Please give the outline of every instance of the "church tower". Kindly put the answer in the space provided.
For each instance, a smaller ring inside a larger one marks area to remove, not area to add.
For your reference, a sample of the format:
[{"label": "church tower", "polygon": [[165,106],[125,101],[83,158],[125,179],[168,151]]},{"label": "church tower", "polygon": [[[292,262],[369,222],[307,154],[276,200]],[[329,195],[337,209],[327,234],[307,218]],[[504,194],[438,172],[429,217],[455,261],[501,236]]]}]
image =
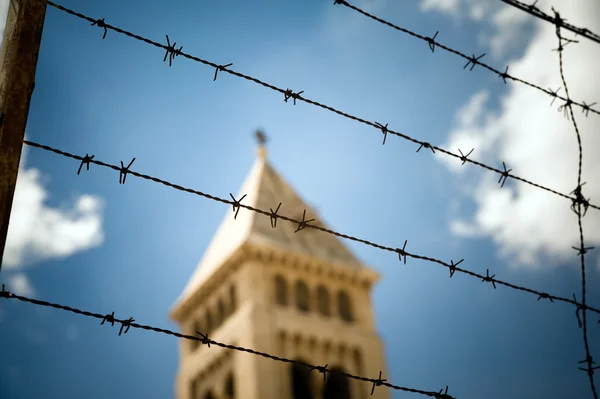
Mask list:
[{"label": "church tower", "polygon": [[[376,331],[370,293],[379,276],[360,262],[337,237],[311,228],[296,231],[297,225],[279,219],[274,228],[270,217],[241,208],[237,216],[230,209],[181,295],[171,310],[170,316],[185,334],[207,333],[212,340],[314,365],[340,370],[350,374],[377,379],[381,370],[383,379],[387,379],[384,346]],[[175,384],[176,399],[386,399],[391,396],[388,387],[376,387],[371,397],[372,383],[349,379],[334,373],[323,374],[305,367],[273,360],[252,354],[181,339],[180,344],[180,361]],[[279,209],[278,213],[301,221],[305,210],[305,220],[316,219],[310,223],[326,227],[315,213],[286,182],[267,161],[264,133],[256,132],[259,143],[258,156],[236,199],[242,203],[266,211]]]}]

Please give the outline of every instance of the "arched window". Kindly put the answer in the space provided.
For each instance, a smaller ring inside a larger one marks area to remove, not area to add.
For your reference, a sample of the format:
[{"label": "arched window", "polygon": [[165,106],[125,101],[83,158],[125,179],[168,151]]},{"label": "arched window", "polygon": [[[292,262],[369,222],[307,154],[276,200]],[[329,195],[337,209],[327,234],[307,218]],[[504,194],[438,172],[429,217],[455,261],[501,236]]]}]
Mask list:
[{"label": "arched window", "polygon": [[292,395],[292,399],[313,399],[312,385],[311,372],[309,368],[296,364],[292,364],[291,367]]},{"label": "arched window", "polygon": [[193,398],[197,398],[198,396],[198,381],[197,379],[193,379],[191,382],[190,387],[190,397]]},{"label": "arched window", "polygon": [[326,316],[330,315],[330,304],[329,293],[325,287],[320,285],[317,289],[317,295],[318,309],[321,314]]},{"label": "arched window", "polygon": [[[189,335],[196,335],[196,331],[199,331],[203,333],[201,324],[199,320],[195,320],[192,324],[192,330]],[[190,346],[192,350],[195,350],[199,345],[199,341],[195,340],[189,340]]]},{"label": "arched window", "polygon": [[235,389],[233,375],[230,373],[225,380],[224,393],[226,399],[234,399],[235,393]]},{"label": "arched window", "polygon": [[203,334],[207,334],[212,332],[214,327],[212,315],[210,311],[211,310],[208,310],[206,316],[206,324],[204,328],[207,331],[205,332],[201,330],[200,330]]},{"label": "arched window", "polygon": [[310,300],[309,291],[307,285],[302,281],[297,281],[295,289],[296,299],[296,305],[299,310],[304,311],[309,311],[310,307]]},{"label": "arched window", "polygon": [[226,316],[225,313],[225,307],[223,302],[220,298],[217,305],[217,326],[218,326],[224,322]]},{"label": "arched window", "polygon": [[288,302],[287,284],[285,279],[282,276],[278,275],[275,278],[275,287],[276,303],[283,306],[287,306]]},{"label": "arched window", "polygon": [[[360,376],[364,375],[363,362],[362,356],[360,351],[358,348],[354,348],[353,354],[355,365],[357,372]],[[361,380],[357,385],[358,392],[358,396],[362,398],[368,395],[364,392],[369,392],[371,387],[370,388],[370,383],[368,384]]]},{"label": "arched window", "polygon": [[[337,373],[327,373],[327,379],[324,386],[322,398],[325,399],[351,399],[350,390],[350,384],[347,377],[344,376]],[[333,371],[344,372],[344,370],[340,368],[335,367],[331,369]]]},{"label": "arched window", "polygon": [[230,288],[229,296],[230,304],[230,314],[233,314],[235,311],[237,307],[237,298],[235,285],[232,285]]},{"label": "arched window", "polygon": [[353,321],[353,317],[352,312],[350,298],[348,294],[344,291],[340,291],[339,290],[337,300],[339,316],[345,321],[349,322]]}]

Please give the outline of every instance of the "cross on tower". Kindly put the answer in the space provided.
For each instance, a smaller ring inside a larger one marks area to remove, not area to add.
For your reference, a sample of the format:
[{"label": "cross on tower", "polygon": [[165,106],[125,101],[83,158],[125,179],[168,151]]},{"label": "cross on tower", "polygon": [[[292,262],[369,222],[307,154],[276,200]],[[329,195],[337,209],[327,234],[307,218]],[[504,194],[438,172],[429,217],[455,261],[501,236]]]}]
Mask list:
[{"label": "cross on tower", "polygon": [[263,130],[259,129],[255,132],[255,136],[259,145],[259,146],[263,146],[266,144],[267,140],[267,138]]}]

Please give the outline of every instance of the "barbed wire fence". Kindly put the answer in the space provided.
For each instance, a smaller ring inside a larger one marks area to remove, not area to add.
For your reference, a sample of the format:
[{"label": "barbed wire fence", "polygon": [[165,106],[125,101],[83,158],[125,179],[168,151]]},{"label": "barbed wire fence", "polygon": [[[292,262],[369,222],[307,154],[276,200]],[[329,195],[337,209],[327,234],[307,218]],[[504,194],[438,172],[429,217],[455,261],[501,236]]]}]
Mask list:
[{"label": "barbed wire fence", "polygon": [[554,17],[544,12],[536,6],[539,0],[535,0],[532,4],[529,5],[517,0],[500,0],[507,4],[517,8],[547,22],[549,22],[563,29],[569,30],[579,36],[581,36],[600,44],[600,36],[587,28],[581,28],[566,22],[567,21],[555,13]]},{"label": "barbed wire fence", "polygon": [[[481,62],[481,57],[469,56],[435,41],[439,32],[429,38],[387,22],[343,0],[333,0],[334,5],[343,5],[367,17],[427,42],[433,53],[436,46],[468,60],[463,70],[470,66],[470,70],[479,65],[501,77],[505,83],[509,79],[537,89],[564,102],[559,108],[573,124],[578,142],[579,160],[577,188],[569,194],[565,194],[510,173],[503,162],[502,170],[468,158],[473,150],[464,155],[460,149],[460,155],[392,130],[378,122],[372,122],[302,96],[303,91],[294,92],[290,89],[283,89],[255,78],[230,69],[232,64],[217,64],[185,53],[167,36],[165,45],[106,23],[104,18],[94,19],[50,1],[46,3],[59,10],[87,21],[93,26],[103,29],[102,39],[106,38],[108,29],[165,50],[163,62],[169,58],[169,67],[178,55],[214,68],[213,81],[217,80],[218,72],[225,72],[283,94],[285,103],[289,100],[304,102],[378,129],[383,135],[383,145],[388,133],[419,145],[417,152],[424,148],[457,158],[463,164],[470,163],[501,175],[498,182],[503,186],[508,177],[570,200],[572,209],[577,216],[579,229],[580,247],[574,247],[581,261],[582,287],[581,300],[565,298],[498,279],[487,268],[485,276],[457,266],[465,260],[447,262],[436,258],[411,253],[406,250],[407,239],[402,248],[391,247],[322,227],[305,218],[306,211],[300,221],[278,213],[279,208],[266,210],[255,208],[241,203],[244,197],[238,200],[230,193],[231,200],[202,192],[131,170],[135,157],[125,166],[122,160],[119,166],[94,159],[94,155],[81,156],[24,139],[23,144],[79,161],[78,175],[82,172],[84,165],[88,172],[91,164],[109,168],[119,172],[119,184],[125,184],[127,175],[149,180],[177,190],[190,193],[231,206],[236,216],[241,208],[269,217],[275,229],[277,220],[283,220],[296,225],[296,232],[310,228],[345,239],[361,243],[382,250],[396,253],[399,260],[405,263],[407,258],[423,260],[446,267],[451,277],[457,272],[477,278],[492,285],[494,289],[498,285],[536,295],[538,299],[568,303],[574,306],[579,326],[582,330],[586,357],[580,363],[586,366],[579,368],[588,374],[593,397],[598,398],[594,381],[594,371],[600,367],[595,365],[588,342],[587,311],[600,314],[600,310],[586,304],[586,277],[585,254],[594,247],[585,247],[582,220],[589,208],[600,210],[599,206],[592,204],[582,194],[582,162],[583,152],[580,134],[572,106],[579,106],[587,117],[589,112],[600,114],[597,110],[591,108],[594,104],[579,103],[571,100],[564,75],[563,52],[566,45],[575,41],[562,37],[561,28],[569,30],[594,41],[597,36],[587,29],[578,28],[566,23],[553,8],[554,17],[541,18],[555,25],[559,46],[556,50],[559,56],[560,73],[565,96],[558,96],[558,91],[546,90],[537,85],[508,74],[508,66],[503,73]],[[63,305],[30,298],[9,292],[2,286],[0,297],[58,309],[102,320],[100,324],[120,324],[119,335],[128,332],[129,328],[138,328],[175,336],[184,339],[199,341],[208,347],[212,345],[253,354],[277,361],[302,365],[323,374],[334,373],[354,379],[373,383],[371,393],[380,386],[442,399],[454,398],[448,392],[448,386],[439,391],[430,391],[394,385],[383,379],[380,370],[378,379],[357,376],[329,369],[325,366],[312,365],[237,346],[222,343],[209,339],[208,334],[197,331],[197,336],[183,334],[160,328],[139,324],[133,318],[117,319],[113,313],[103,315]],[[501,0],[507,3],[520,3],[515,1]],[[534,5],[529,8],[539,11]]]},{"label": "barbed wire fence", "polygon": [[[581,264],[581,276],[582,286],[581,301],[584,306],[586,302],[586,277],[585,254],[594,247],[585,247],[582,223],[582,218],[587,210],[586,205],[587,201],[583,195],[582,188],[585,183],[582,182],[583,150],[581,136],[572,107],[572,103],[569,96],[569,91],[564,72],[563,52],[567,44],[577,42],[573,40],[564,38],[561,33],[561,28],[563,24],[559,13],[553,7],[554,17],[554,21],[556,21],[556,35],[558,39],[558,47],[556,50],[559,57],[559,62],[560,74],[567,100],[561,107],[566,117],[571,120],[575,131],[578,145],[578,163],[577,186],[573,192],[577,198],[573,203],[571,208],[577,214],[580,244],[579,248],[573,247],[577,252],[580,258]],[[587,309],[581,308],[582,320],[578,318],[579,326],[583,332],[583,339],[586,357],[582,362],[586,367],[579,368],[588,374],[590,385],[594,398],[598,399],[594,378],[594,369],[596,369],[590,350],[588,339],[587,326]]]}]

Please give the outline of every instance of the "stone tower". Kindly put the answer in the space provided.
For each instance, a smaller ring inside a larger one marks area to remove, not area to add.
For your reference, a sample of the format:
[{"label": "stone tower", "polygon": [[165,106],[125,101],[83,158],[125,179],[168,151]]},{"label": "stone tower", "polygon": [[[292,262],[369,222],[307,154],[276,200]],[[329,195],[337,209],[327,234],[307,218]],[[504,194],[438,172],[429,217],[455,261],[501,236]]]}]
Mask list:
[{"label": "stone tower", "polygon": [[[379,275],[359,262],[337,237],[309,228],[295,232],[297,226],[280,219],[273,229],[270,217],[241,208],[236,219],[230,209],[170,314],[183,333],[194,335],[196,330],[207,334],[213,340],[315,365],[341,369],[347,373],[376,379],[382,370],[382,378],[388,378],[383,344],[376,332],[370,292]],[[387,387],[377,387],[370,397],[372,384],[327,373],[325,381],[322,374],[315,370],[213,345],[209,348],[195,341],[180,340],[180,360],[175,389],[177,399],[362,399],[366,398],[385,399],[391,397]],[[264,135],[259,132],[258,156],[236,199],[246,195],[241,203],[264,210],[275,209],[282,203],[278,213],[300,221],[306,209],[306,219],[316,219],[315,223],[324,226],[317,215],[294,191],[267,161]]]}]

